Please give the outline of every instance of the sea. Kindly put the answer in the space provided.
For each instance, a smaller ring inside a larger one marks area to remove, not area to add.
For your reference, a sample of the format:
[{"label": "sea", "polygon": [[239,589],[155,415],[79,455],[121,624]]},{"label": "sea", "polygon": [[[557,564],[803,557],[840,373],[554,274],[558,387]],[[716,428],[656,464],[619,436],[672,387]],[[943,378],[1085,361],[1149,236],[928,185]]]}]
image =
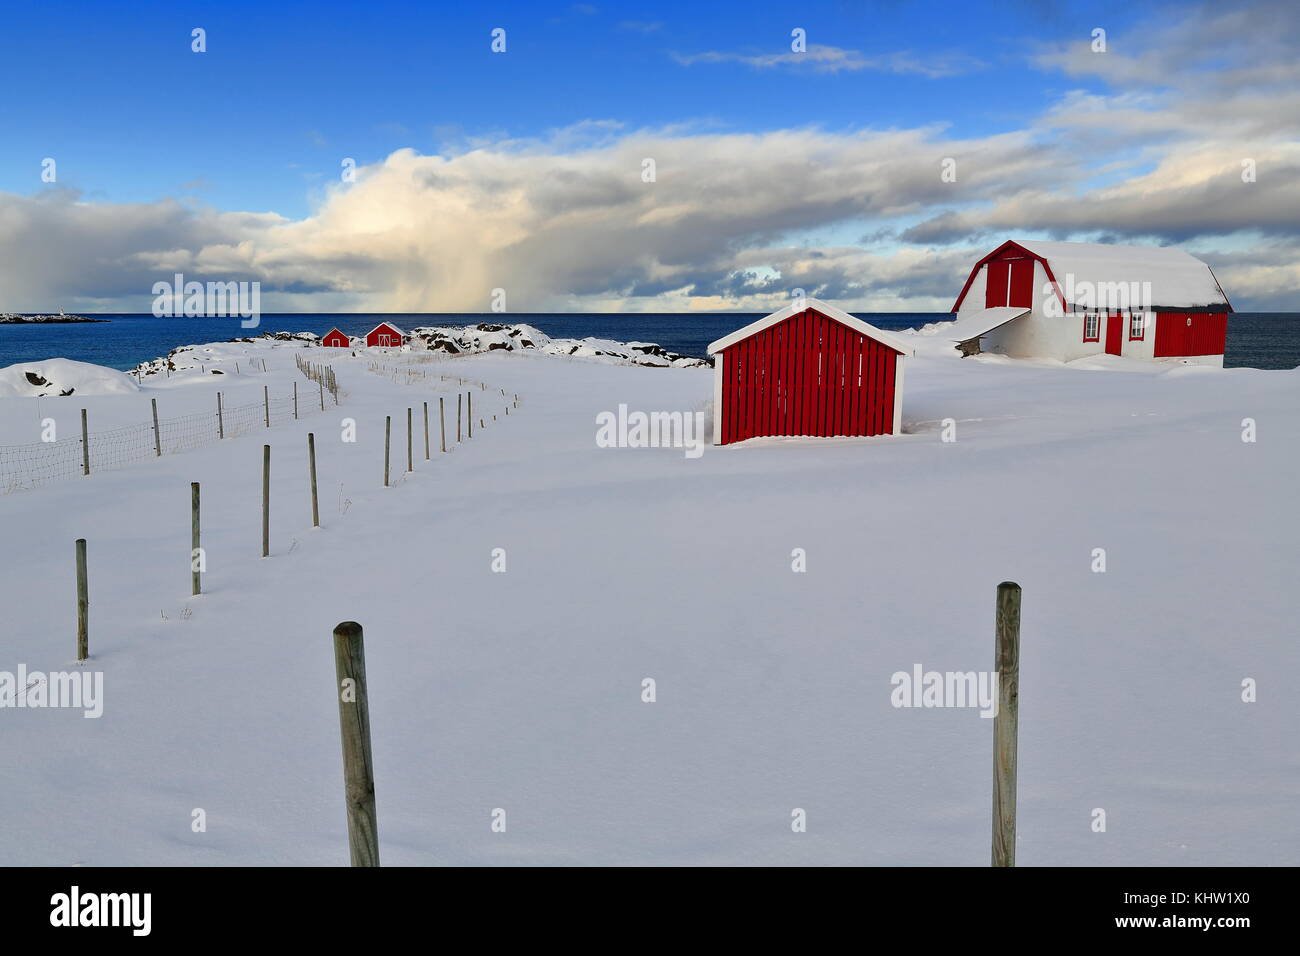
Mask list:
[{"label": "sea", "polygon": [[[487,323],[501,324],[528,323],[553,337],[574,338],[592,337],[657,343],[673,353],[704,358],[708,344],[766,313],[613,313],[479,314],[263,313],[258,328],[243,329],[238,318],[161,318],[148,314],[85,314],[107,322],[59,324],[0,324],[0,366],[60,357],[126,370],[144,361],[163,356],[175,347],[280,331],[327,333],[333,326],[350,335],[362,335],[383,320],[407,330],[420,326],[459,326]],[[1263,369],[1291,369],[1300,366],[1300,313],[1234,313],[1229,320],[1224,367],[1251,367]],[[952,318],[950,313],[857,313],[858,317],[884,330],[902,330]]]}]

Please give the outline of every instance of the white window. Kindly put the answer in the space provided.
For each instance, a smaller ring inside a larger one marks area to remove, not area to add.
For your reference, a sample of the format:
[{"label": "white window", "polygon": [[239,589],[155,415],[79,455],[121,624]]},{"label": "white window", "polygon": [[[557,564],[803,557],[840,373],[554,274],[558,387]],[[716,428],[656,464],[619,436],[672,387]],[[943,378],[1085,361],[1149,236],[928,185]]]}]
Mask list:
[{"label": "white window", "polygon": [[1099,313],[1085,313],[1084,320],[1084,330],[1083,341],[1099,341]]},{"label": "white window", "polygon": [[1145,314],[1140,312],[1135,312],[1130,315],[1129,332],[1129,340],[1142,340],[1144,337],[1145,321]]}]

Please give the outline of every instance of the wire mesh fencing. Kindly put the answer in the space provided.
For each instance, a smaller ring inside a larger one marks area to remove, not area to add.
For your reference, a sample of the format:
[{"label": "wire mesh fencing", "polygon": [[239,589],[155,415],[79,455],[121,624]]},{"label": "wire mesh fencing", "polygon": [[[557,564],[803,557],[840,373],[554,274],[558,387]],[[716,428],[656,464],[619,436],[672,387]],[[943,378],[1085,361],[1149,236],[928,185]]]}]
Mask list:
[{"label": "wire mesh fencing", "polygon": [[[85,441],[79,432],[75,437],[18,445],[0,446],[0,492],[5,494],[37,487],[49,481],[119,468],[154,456],[175,454],[287,422],[322,410],[321,394],[309,387],[271,396],[268,390],[264,400],[240,405],[225,405],[219,392],[213,411],[158,420],[156,437],[153,421],[87,433]],[[337,404],[337,385],[331,392]]]}]

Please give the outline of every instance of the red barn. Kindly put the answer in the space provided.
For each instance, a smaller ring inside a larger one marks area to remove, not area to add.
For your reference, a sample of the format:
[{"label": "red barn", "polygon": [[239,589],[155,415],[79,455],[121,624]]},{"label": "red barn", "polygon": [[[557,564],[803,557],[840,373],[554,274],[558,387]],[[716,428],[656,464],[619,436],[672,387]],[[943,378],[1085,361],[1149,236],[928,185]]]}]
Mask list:
[{"label": "red barn", "polygon": [[405,333],[394,325],[385,322],[378,325],[366,334],[365,340],[367,347],[393,347],[400,346],[403,342]]},{"label": "red barn", "polygon": [[945,334],[966,354],[983,351],[1015,357],[1046,358],[1067,362],[1101,354],[1222,367],[1228,320],[1232,307],[1208,264],[1182,250],[1164,247],[1017,240],[1005,242],[975,264],[953,307],[957,320]]},{"label": "red barn", "polygon": [[349,337],[336,328],[332,328],[321,340],[322,346],[329,347],[347,348],[349,345]]},{"label": "red barn", "polygon": [[762,436],[870,436],[900,433],[904,358],[913,353],[910,344],[826,303],[806,298],[713,342],[707,350],[715,356],[714,444],[726,444]]}]

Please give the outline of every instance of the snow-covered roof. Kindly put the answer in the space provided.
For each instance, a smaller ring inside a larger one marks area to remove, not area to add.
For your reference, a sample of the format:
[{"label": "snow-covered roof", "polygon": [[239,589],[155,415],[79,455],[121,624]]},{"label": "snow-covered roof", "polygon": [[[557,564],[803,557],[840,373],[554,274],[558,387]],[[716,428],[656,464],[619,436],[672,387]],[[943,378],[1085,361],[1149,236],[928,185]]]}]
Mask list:
[{"label": "snow-covered roof", "polygon": [[1151,301],[1146,306],[1194,308],[1216,305],[1231,306],[1208,265],[1185,251],[1170,247],[1028,240],[1015,240],[1016,244],[1034,255],[1046,260],[1068,305],[1096,305],[1095,286],[1102,283],[1150,283]]},{"label": "snow-covered roof", "polygon": [[950,326],[941,327],[941,333],[945,338],[958,343],[982,336],[1014,319],[1029,313],[1032,309],[1017,307],[997,307],[962,314]]},{"label": "snow-covered roof", "polygon": [[404,331],[392,323],[390,322],[382,322],[369,331],[366,335],[367,336],[380,329],[386,327],[404,336],[407,334]]},{"label": "snow-covered roof", "polygon": [[707,350],[709,354],[715,354],[736,343],[781,322],[806,309],[811,309],[883,344],[905,355],[913,355],[913,345],[904,339],[877,328],[830,304],[814,298],[806,298],[801,301],[797,300],[786,307],[745,326],[711,343]]}]

